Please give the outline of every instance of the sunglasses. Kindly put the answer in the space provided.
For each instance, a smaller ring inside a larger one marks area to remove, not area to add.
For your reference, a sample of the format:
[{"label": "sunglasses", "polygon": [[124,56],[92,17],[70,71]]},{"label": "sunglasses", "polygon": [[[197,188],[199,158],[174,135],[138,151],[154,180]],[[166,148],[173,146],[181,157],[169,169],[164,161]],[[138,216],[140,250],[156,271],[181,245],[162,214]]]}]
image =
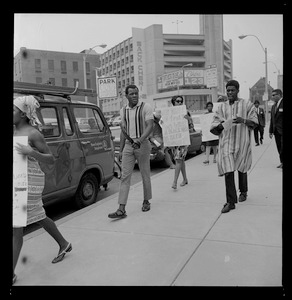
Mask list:
[{"label": "sunglasses", "polygon": [[174,102],[179,103],[183,103],[183,101],[181,100],[177,100]]}]

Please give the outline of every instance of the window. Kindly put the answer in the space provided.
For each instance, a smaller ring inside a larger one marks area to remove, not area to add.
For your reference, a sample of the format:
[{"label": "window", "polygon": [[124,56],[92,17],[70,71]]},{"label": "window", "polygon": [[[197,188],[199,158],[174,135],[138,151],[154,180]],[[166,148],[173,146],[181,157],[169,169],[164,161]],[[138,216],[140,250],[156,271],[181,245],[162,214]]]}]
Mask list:
[{"label": "window", "polygon": [[73,72],[78,72],[78,62],[77,61],[73,61]]},{"label": "window", "polygon": [[54,70],[54,60],[48,60],[48,70],[51,72],[55,71]]},{"label": "window", "polygon": [[35,72],[41,72],[41,60],[39,59],[35,59]]},{"label": "window", "polygon": [[60,135],[60,130],[59,123],[58,121],[56,108],[50,107],[41,107],[39,112],[38,110],[37,113],[40,121],[42,124],[41,131],[45,138],[46,137],[55,137]]},{"label": "window", "polygon": [[73,135],[73,132],[72,125],[68,116],[68,113],[67,108],[63,108],[63,114],[65,127],[65,131],[67,136]]},{"label": "window", "polygon": [[40,77],[36,77],[36,82],[37,84],[41,84],[42,82],[42,78]]},{"label": "window", "polygon": [[93,108],[79,107],[74,107],[74,112],[77,122],[78,127],[81,132],[87,135],[88,134],[95,134],[103,132],[106,129],[100,116],[97,110]]},{"label": "window", "polygon": [[86,62],[86,74],[90,74],[90,63],[88,62]]},{"label": "window", "polygon": [[87,87],[87,89],[91,89],[91,80],[90,79],[86,79]]},{"label": "window", "polygon": [[62,78],[62,85],[63,87],[67,87],[68,85],[67,78]]},{"label": "window", "polygon": [[66,66],[66,61],[61,61],[61,72],[62,74],[66,74],[67,73]]}]

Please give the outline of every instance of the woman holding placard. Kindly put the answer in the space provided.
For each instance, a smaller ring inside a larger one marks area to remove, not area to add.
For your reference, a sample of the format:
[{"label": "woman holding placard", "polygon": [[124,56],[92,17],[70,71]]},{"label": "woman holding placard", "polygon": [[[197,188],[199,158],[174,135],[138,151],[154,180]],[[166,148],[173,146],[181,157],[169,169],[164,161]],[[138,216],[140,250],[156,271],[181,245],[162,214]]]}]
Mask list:
[{"label": "woman holding placard", "polygon": [[15,149],[17,154],[27,158],[27,199],[27,206],[22,208],[26,213],[26,225],[13,217],[13,284],[16,280],[16,276],[14,272],[20,253],[23,243],[23,227],[33,223],[38,222],[56,241],[60,247],[58,255],[53,259],[52,263],[56,263],[62,260],[67,252],[72,251],[72,245],[62,236],[53,220],[47,217],[43,207],[42,194],[45,182],[45,175],[39,166],[39,162],[46,164],[54,164],[54,157],[45,141],[43,136],[38,129],[41,124],[36,113],[36,109],[40,106],[37,100],[32,96],[22,96],[14,99],[13,121],[14,125],[14,137],[27,137],[28,144],[16,143]]},{"label": "woman holding placard", "polygon": [[[182,145],[181,146],[177,146],[173,147],[173,156],[176,162],[175,169],[174,180],[172,186],[173,189],[177,189],[177,182],[180,172],[182,173],[183,179],[182,184],[181,182],[180,186],[184,186],[189,183],[188,182],[186,172],[185,158],[187,154],[188,145]],[[183,105],[183,97],[181,96],[173,96],[171,100],[172,105],[175,106],[179,105]],[[189,130],[191,131],[195,130],[194,129],[193,121],[189,112],[187,112],[187,115],[183,116],[188,120]]]}]

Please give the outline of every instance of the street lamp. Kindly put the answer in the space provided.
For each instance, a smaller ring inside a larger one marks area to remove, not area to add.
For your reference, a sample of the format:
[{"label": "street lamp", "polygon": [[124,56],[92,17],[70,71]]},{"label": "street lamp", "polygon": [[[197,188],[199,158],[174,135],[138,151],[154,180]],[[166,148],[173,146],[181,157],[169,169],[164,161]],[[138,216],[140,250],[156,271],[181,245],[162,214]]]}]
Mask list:
[{"label": "street lamp", "polygon": [[241,35],[240,34],[239,39],[243,39],[247,37],[248,36],[252,36],[256,38],[260,44],[265,54],[265,94],[264,94],[267,98],[265,101],[266,119],[267,120],[268,120],[268,69],[267,52],[267,48],[264,48],[261,42],[257,36],[255,35],[249,34],[247,35]]},{"label": "street lamp", "polygon": [[[189,63],[184,65],[179,69],[183,71],[183,82],[184,84],[184,70],[183,70],[185,66],[186,67],[193,66],[193,63]],[[178,96],[179,94],[179,82],[178,80],[177,88]]]},{"label": "street lamp", "polygon": [[[97,47],[99,47],[104,48],[108,46],[105,44],[99,44],[101,45],[97,45],[91,48],[89,48],[89,50],[83,57],[83,64],[84,80],[84,89],[87,89],[87,85],[86,70],[86,60],[87,56],[90,52],[92,50]],[[85,96],[85,100],[87,103],[88,99],[87,96]]]}]

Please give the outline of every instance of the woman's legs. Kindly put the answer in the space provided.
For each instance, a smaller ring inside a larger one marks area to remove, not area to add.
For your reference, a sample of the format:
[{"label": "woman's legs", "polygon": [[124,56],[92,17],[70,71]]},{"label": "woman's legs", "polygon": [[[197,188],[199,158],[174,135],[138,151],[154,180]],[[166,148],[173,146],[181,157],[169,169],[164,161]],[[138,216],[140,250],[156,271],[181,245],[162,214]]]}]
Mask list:
[{"label": "woman's legs", "polygon": [[172,188],[176,189],[177,187],[177,182],[182,166],[182,160],[180,159],[176,159],[175,170],[174,176],[174,180],[173,183]]},{"label": "woman's legs", "polygon": [[206,146],[206,161],[205,159],[204,164],[208,164],[209,162],[209,158],[211,146]]},{"label": "woman's legs", "polygon": [[55,239],[55,240],[59,245],[60,248],[59,253],[63,251],[67,247],[69,243],[62,235],[58,229],[56,225],[53,220],[48,217],[47,217],[44,219],[37,222]]},{"label": "woman's legs", "polygon": [[181,170],[183,178],[183,181],[181,185],[182,186],[188,183],[186,172],[186,168],[185,161],[183,158],[181,165]]},{"label": "woman's legs", "polygon": [[23,229],[22,227],[20,228],[13,228],[13,275],[14,277],[15,268],[17,264],[18,259],[20,254],[23,243]]},{"label": "woman's legs", "polygon": [[216,163],[217,151],[217,146],[213,146],[213,153],[214,155],[213,162]]}]

